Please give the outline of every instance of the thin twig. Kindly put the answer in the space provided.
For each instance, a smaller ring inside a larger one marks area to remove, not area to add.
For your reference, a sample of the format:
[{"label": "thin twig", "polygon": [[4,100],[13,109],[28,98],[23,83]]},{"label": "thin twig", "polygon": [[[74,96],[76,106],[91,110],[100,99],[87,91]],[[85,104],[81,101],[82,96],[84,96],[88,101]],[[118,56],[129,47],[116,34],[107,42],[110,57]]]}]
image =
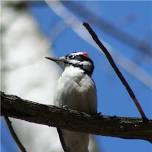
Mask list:
[{"label": "thin twig", "polygon": [[[71,13],[70,12],[61,2],[57,1],[52,3],[51,1],[45,0],[45,1],[53,12],[62,19],[63,23],[72,28],[72,29],[75,33],[77,35],[86,42],[90,45],[96,48],[97,46],[89,39],[87,34],[82,27],[82,23],[79,18],[75,15]],[[143,84],[150,89],[152,89],[152,80],[151,75],[144,70],[138,65],[136,63],[125,56],[121,54],[120,53],[115,51],[115,49],[112,49],[111,52],[114,57],[115,55],[116,61],[117,59],[117,64],[118,64],[126,71],[138,80]],[[134,68],[131,67],[134,66]],[[136,70],[133,70],[134,69]]]},{"label": "thin twig", "polygon": [[21,152],[27,152],[25,148],[20,141],[15,132],[11,124],[11,122],[7,116],[5,115],[4,114],[4,118],[7,124],[9,130],[12,136],[15,141]]},{"label": "thin twig", "polygon": [[133,91],[124,77],[116,65],[112,57],[107,49],[102,43],[99,39],[95,32],[93,30],[88,23],[83,23],[84,26],[88,31],[92,37],[93,39],[103,52],[107,58],[110,64],[117,75],[121,81],[122,83],[125,87],[128,93],[134,102],[139,112],[140,113],[143,120],[146,121],[148,120],[143,110],[142,109],[141,105],[140,105],[138,100]]},{"label": "thin twig", "polygon": [[148,120],[147,122],[143,122],[142,119],[136,118],[123,117],[109,116],[95,115],[91,115],[73,110],[60,108],[58,107],[45,105],[30,101],[22,99],[16,96],[10,95],[6,95],[5,93],[1,92],[1,116],[6,115],[9,117],[11,117],[31,122],[45,125],[52,126],[63,129],[69,129],[67,130],[82,132],[89,133],[106,136],[116,137],[128,139],[140,139],[150,141],[152,141],[152,120]]},{"label": "thin twig", "polygon": [[139,50],[142,55],[144,55],[150,58],[151,56],[152,58],[152,48],[150,44],[151,43],[147,43],[142,40],[138,39],[138,37],[135,37],[124,31],[113,24],[105,19],[106,18],[102,18],[102,16],[99,16],[95,13],[86,8],[85,5],[81,5],[81,3],[73,1],[61,1],[62,4],[72,12],[75,14],[76,14],[85,20],[86,20],[90,23],[97,26],[101,30],[105,32],[109,35],[123,43],[131,47],[136,49],[137,51]]}]

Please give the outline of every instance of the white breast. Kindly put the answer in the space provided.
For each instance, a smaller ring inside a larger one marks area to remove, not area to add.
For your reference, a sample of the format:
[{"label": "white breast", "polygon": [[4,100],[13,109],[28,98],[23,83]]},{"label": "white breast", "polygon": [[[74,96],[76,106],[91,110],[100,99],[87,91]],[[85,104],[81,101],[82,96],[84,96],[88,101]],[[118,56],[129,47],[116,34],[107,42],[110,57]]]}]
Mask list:
[{"label": "white breast", "polygon": [[54,99],[56,105],[59,106],[67,105],[69,108],[89,113],[96,113],[97,103],[96,92],[96,88],[94,83],[92,79],[86,74],[81,69],[70,66],[65,69],[58,81],[55,98]]}]

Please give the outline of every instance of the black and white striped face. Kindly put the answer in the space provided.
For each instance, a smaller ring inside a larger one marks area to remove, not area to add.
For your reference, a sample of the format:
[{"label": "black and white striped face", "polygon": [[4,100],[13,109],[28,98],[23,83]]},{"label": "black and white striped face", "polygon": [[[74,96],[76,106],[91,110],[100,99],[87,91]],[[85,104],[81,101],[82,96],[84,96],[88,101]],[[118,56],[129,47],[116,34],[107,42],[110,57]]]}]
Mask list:
[{"label": "black and white striped face", "polygon": [[65,56],[65,58],[67,61],[69,65],[74,65],[72,66],[78,67],[85,71],[87,74],[91,75],[93,73],[94,67],[93,61],[90,59],[87,53],[88,52],[73,52],[75,53],[71,53]]},{"label": "black and white striped face", "polygon": [[72,53],[71,53],[65,56],[58,58],[46,57],[46,58],[55,62],[64,69],[65,67],[69,66],[73,66],[81,69],[85,71],[84,72],[88,74],[89,75],[91,75],[93,73],[94,67],[93,61],[90,59],[87,53],[88,52],[74,52]]}]

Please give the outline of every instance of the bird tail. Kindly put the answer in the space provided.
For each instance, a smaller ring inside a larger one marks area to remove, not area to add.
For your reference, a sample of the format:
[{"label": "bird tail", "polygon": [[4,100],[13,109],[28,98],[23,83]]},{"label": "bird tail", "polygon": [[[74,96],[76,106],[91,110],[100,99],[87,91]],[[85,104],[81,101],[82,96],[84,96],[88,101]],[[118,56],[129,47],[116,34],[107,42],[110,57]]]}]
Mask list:
[{"label": "bird tail", "polygon": [[70,152],[66,146],[65,141],[63,137],[62,130],[59,128],[57,128],[57,130],[61,144],[64,151],[65,152]]}]

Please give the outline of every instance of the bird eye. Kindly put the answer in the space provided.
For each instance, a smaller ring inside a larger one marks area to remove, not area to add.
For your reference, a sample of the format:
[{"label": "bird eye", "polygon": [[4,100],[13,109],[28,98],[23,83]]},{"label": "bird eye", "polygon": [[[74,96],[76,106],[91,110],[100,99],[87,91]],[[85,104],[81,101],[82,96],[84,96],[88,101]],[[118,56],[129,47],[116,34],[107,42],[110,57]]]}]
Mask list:
[{"label": "bird eye", "polygon": [[74,59],[76,57],[73,55],[69,55],[69,57],[68,55],[69,59]]}]

